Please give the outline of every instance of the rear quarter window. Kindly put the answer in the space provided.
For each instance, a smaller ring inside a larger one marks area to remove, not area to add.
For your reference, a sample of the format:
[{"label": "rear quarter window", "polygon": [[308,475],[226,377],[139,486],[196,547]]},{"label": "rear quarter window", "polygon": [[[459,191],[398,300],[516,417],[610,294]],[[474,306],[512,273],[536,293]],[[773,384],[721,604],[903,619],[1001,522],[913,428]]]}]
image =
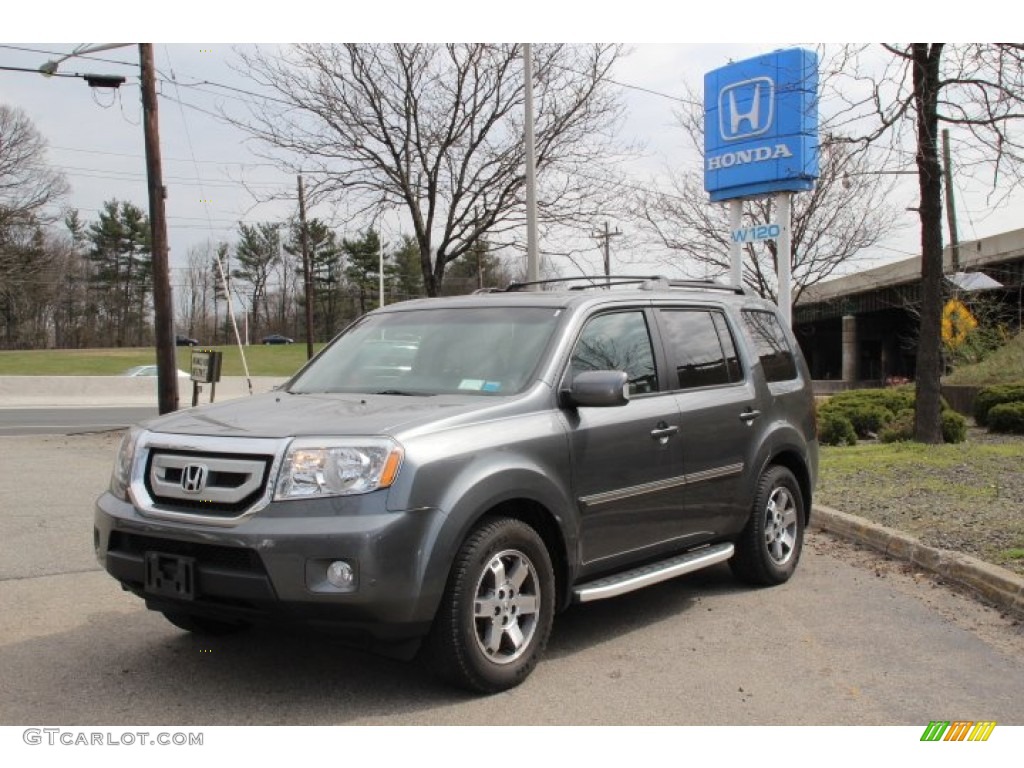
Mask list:
[{"label": "rear quarter window", "polygon": [[770,382],[789,381],[797,378],[797,367],[795,357],[778,318],[773,312],[759,310],[744,310],[742,314],[744,323],[753,343],[755,353],[760,360],[766,380]]}]

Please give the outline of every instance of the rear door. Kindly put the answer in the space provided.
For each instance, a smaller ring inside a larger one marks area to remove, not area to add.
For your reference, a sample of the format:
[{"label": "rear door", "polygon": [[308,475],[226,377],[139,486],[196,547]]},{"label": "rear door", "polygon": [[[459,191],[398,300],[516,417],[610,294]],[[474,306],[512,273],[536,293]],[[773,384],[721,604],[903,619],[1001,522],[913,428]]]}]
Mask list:
[{"label": "rear door", "polygon": [[731,532],[742,526],[747,514],[749,489],[743,487],[755,447],[765,419],[754,383],[744,370],[732,329],[723,310],[716,307],[672,306],[657,308],[656,315],[670,369],[668,383],[680,413],[680,442],[685,475],[684,514],[680,515],[678,535],[687,537],[691,541],[707,540]]}]

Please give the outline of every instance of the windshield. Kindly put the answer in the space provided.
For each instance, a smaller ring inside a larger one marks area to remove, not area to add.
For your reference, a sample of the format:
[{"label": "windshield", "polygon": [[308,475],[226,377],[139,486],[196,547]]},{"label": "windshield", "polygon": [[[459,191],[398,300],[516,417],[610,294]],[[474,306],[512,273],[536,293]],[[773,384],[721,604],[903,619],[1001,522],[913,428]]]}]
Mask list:
[{"label": "windshield", "polygon": [[346,392],[421,395],[445,394],[506,395],[521,392],[531,380],[561,313],[556,308],[495,307],[489,308],[448,308],[383,313],[366,317],[345,332],[312,363],[288,389],[293,393]]}]

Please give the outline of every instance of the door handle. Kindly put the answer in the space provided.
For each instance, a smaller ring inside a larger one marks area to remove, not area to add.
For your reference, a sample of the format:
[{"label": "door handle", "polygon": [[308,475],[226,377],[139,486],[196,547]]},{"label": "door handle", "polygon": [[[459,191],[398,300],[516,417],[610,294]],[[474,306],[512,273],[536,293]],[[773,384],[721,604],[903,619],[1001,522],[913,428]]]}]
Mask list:
[{"label": "door handle", "polygon": [[748,425],[761,415],[761,411],[757,410],[748,409],[748,410],[740,414],[739,418],[748,424]]},{"label": "door handle", "polygon": [[667,442],[668,438],[678,433],[680,427],[676,426],[672,426],[662,423],[650,432],[652,438],[663,443]]}]

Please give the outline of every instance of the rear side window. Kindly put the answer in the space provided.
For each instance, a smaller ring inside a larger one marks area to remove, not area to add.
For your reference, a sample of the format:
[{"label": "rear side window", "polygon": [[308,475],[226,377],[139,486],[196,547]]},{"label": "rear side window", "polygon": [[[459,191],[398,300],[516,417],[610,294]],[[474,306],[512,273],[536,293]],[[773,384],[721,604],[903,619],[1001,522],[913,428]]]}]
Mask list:
[{"label": "rear side window", "polygon": [[627,372],[630,394],[641,394],[657,391],[658,387],[652,345],[645,318],[641,311],[629,311],[597,316],[587,323],[574,349],[571,360],[571,372],[573,376],[584,371],[610,370]]},{"label": "rear side window", "polygon": [[797,378],[797,368],[795,359],[779,320],[775,314],[767,311],[745,310],[742,313],[744,321],[754,343],[755,351],[760,359],[766,380],[772,382],[791,380]]},{"label": "rear side window", "polygon": [[735,347],[724,319],[716,312],[705,310],[666,310],[659,313],[676,378],[675,385],[680,389],[688,389],[726,384],[740,380],[739,367]]}]

